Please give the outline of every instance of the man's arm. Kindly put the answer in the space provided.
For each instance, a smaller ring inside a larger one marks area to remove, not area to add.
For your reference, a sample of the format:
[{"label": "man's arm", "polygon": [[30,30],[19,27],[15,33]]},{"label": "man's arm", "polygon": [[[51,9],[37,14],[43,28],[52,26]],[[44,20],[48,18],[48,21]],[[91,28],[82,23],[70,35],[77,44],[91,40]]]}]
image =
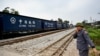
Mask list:
[{"label": "man's arm", "polygon": [[88,44],[93,48],[95,48],[95,46],[93,42],[91,40],[87,32],[85,30],[83,34],[83,35]]},{"label": "man's arm", "polygon": [[78,30],[76,29],[74,34],[73,37],[76,38],[77,38],[77,36]]},{"label": "man's arm", "polygon": [[76,33],[72,36],[75,38],[77,38],[77,32],[74,32]]},{"label": "man's arm", "polygon": [[84,32],[84,35],[83,33],[84,37],[88,43],[92,48],[94,52],[94,53],[98,53],[97,49],[96,49],[94,44],[91,40],[87,32]]}]

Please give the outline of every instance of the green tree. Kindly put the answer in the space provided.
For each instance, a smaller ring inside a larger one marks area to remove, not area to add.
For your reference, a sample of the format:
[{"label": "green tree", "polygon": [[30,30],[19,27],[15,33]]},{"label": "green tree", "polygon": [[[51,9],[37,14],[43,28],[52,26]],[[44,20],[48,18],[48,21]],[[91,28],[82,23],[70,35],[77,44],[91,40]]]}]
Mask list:
[{"label": "green tree", "polygon": [[61,23],[63,23],[63,20],[60,18],[58,18],[58,22]]},{"label": "green tree", "polygon": [[8,11],[9,7],[5,7],[7,8],[3,8],[5,9],[1,12],[5,13],[9,13],[9,9]]},{"label": "green tree", "polygon": [[87,20],[83,20],[82,23],[85,27],[86,26],[88,22]]},{"label": "green tree", "polygon": [[19,15],[19,12],[12,8],[13,9],[9,9],[12,11],[7,10],[11,7],[5,7],[7,8],[3,8],[5,9],[1,12],[8,13]]},{"label": "green tree", "polygon": [[11,10],[11,14],[15,14],[15,9],[12,8]]},{"label": "green tree", "polygon": [[65,20],[64,23],[69,23],[69,21]]},{"label": "green tree", "polygon": [[11,14],[19,15],[19,12],[12,8],[11,10]]},{"label": "green tree", "polygon": [[17,11],[14,12],[16,13],[14,14],[19,15],[19,12]]},{"label": "green tree", "polygon": [[81,23],[86,24],[85,20]]}]

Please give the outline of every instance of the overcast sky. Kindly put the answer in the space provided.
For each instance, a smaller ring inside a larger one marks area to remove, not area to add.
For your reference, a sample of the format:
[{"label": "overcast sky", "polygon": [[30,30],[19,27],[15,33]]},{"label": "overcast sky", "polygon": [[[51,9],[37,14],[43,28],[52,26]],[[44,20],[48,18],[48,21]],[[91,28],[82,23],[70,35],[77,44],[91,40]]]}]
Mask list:
[{"label": "overcast sky", "polygon": [[51,20],[49,19],[57,20],[57,18],[62,18],[64,20],[68,20],[73,23],[75,24],[75,23],[83,21],[85,19],[90,21],[90,17],[92,17],[92,19],[99,20],[100,20],[100,14],[97,13],[100,12],[100,0],[0,0],[0,11],[1,11],[6,7],[14,8],[15,9],[19,11],[21,15],[24,15],[34,17],[46,19]]}]

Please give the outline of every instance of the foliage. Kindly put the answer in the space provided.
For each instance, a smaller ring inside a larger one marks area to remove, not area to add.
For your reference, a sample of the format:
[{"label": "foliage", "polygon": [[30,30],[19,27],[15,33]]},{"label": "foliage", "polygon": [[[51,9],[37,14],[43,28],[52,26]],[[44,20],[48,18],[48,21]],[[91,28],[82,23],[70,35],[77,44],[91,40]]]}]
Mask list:
[{"label": "foliage", "polygon": [[62,18],[58,18],[58,23],[62,23],[69,24],[69,21],[68,20],[64,20],[63,22]]},{"label": "foliage", "polygon": [[100,50],[100,29],[94,28],[93,28],[90,26],[85,26],[86,29],[89,33],[89,35],[95,44],[97,49]]},{"label": "foliage", "polygon": [[1,12],[6,13],[7,13],[19,15],[19,12],[12,8],[13,9],[9,9],[12,11],[7,10],[11,7],[8,7],[4,8],[5,9]]},{"label": "foliage", "polygon": [[83,20],[83,22],[81,22],[85,25],[87,22],[87,20]]},{"label": "foliage", "polygon": [[64,23],[69,23],[69,21],[65,20]]},{"label": "foliage", "polygon": [[100,46],[96,46],[97,49],[100,50]]},{"label": "foliage", "polygon": [[63,20],[60,18],[58,18],[58,22],[61,23],[63,23]]},{"label": "foliage", "polygon": [[14,14],[19,15],[19,12],[17,11],[14,12],[16,13]]},{"label": "foliage", "polygon": [[94,38],[98,38],[99,40],[100,36],[100,30],[99,29],[89,28],[86,30],[88,31],[90,36]]},{"label": "foliage", "polygon": [[1,12],[8,13],[9,13],[9,9],[8,11],[9,7],[5,7],[7,8],[3,8],[5,9]]},{"label": "foliage", "polygon": [[11,10],[11,14],[15,14],[15,9],[12,8]]}]

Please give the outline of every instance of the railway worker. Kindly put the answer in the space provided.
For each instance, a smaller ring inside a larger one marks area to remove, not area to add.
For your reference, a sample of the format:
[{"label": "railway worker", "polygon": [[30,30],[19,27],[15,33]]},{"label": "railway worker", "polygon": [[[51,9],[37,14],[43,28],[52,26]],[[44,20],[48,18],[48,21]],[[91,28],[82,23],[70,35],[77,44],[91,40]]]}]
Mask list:
[{"label": "railway worker", "polygon": [[88,45],[91,45],[89,46],[93,49],[94,53],[97,53],[97,51],[94,44],[91,40],[90,37],[89,37],[87,32],[85,32],[87,31],[83,29],[83,24],[81,23],[77,23],[76,26],[76,33],[74,34],[74,38],[77,38],[77,48],[79,51],[79,56],[88,56],[89,49]]}]

